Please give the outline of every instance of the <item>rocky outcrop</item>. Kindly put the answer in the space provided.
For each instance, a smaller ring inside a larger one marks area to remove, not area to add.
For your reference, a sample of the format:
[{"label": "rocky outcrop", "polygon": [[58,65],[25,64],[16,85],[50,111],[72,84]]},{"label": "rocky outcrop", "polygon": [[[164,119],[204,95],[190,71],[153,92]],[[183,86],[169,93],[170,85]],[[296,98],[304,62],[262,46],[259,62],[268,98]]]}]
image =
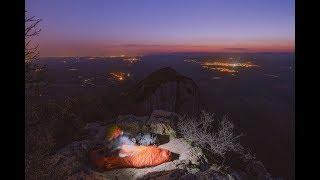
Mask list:
[{"label": "rocky outcrop", "polygon": [[144,168],[140,169],[132,168],[119,169],[101,172],[90,166],[87,156],[90,149],[100,147],[105,145],[104,136],[107,124],[101,123],[88,123],[85,129],[87,133],[83,140],[71,143],[50,156],[49,161],[51,172],[50,176],[53,180],[58,178],[63,179],[141,179],[219,179],[235,179],[239,180],[252,179],[272,179],[270,175],[259,161],[251,161],[246,163],[242,170],[230,168],[228,171],[221,171],[218,164],[211,164],[208,160],[207,154],[200,148],[186,141],[183,137],[179,137],[176,132],[175,122],[177,114],[160,110],[152,113],[150,117],[142,117],[130,115],[121,116],[115,121],[122,129],[133,134],[141,132],[155,133],[161,136],[167,136],[168,140],[160,142],[159,147],[169,150],[173,153],[173,160],[154,167]]},{"label": "rocky outcrop", "polygon": [[145,114],[150,114],[154,110],[162,109],[167,111],[185,114],[195,115],[199,113],[199,106],[200,102],[199,91],[198,87],[195,82],[191,79],[187,77],[181,75],[171,68],[167,67],[158,70],[152,73],[147,77],[122,95],[131,102],[136,110]]},{"label": "rocky outcrop", "polygon": [[[177,138],[171,134],[176,132],[170,127],[169,123],[170,119],[163,119],[158,116],[155,118],[146,120],[145,117],[140,117],[129,115],[127,116],[120,116],[117,121],[118,125],[127,132],[134,134],[143,131],[169,137],[169,139],[160,143],[159,147],[169,150],[173,153],[173,161],[168,162],[154,167],[139,169],[131,168],[111,170],[113,171],[98,172],[90,167],[84,165],[82,170],[72,174],[68,179],[137,179],[142,178],[148,174],[151,174],[157,172],[173,171],[178,169],[185,170],[190,173],[194,173],[200,171],[201,168],[208,166],[208,162],[204,154],[200,148],[191,146],[192,145],[182,138]],[[104,130],[104,125],[96,123],[91,123],[86,126],[89,134],[87,137],[93,143],[87,146],[93,147],[103,143],[103,137],[99,137],[99,135],[94,135],[94,131],[102,135]],[[165,113],[170,118],[174,113],[165,112],[165,111],[160,111]],[[101,138],[100,143],[98,143],[97,138]],[[159,111],[158,112],[153,113],[159,115]],[[77,167],[77,170],[82,168]]]},{"label": "rocky outcrop", "polygon": [[118,119],[116,122],[121,129],[125,129],[128,133],[135,135],[136,135],[140,132],[150,132],[158,134],[164,136],[168,136],[168,138],[175,138],[176,136],[176,131],[175,131],[177,124],[176,126],[178,116],[176,113],[164,111],[162,110],[156,110],[151,113],[150,117],[144,116],[124,115],[126,116],[120,115],[119,115]]}]

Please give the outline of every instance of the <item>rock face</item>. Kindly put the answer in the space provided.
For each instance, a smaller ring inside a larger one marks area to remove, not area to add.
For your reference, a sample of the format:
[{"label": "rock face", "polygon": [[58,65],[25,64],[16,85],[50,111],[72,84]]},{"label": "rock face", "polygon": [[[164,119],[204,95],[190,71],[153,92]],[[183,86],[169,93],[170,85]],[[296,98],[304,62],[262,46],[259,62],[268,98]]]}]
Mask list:
[{"label": "rock face", "polygon": [[146,78],[140,82],[123,95],[130,100],[138,111],[142,112],[145,114],[150,114],[154,110],[162,109],[162,110],[184,114],[195,115],[199,113],[199,91],[198,87],[193,80],[187,77],[181,75],[171,68],[167,67],[158,70],[152,73]]},{"label": "rock face", "polygon": [[[190,173],[198,172],[203,167],[208,166],[208,162],[204,154],[200,148],[194,147],[182,138],[176,138],[175,133],[169,122],[174,119],[169,119],[175,115],[175,113],[160,111],[153,112],[153,118],[145,119],[145,117],[139,117],[130,115],[126,116],[119,116],[117,123],[120,128],[132,134],[136,134],[139,132],[144,132],[155,133],[164,136],[168,136],[167,141],[162,141],[159,147],[171,151],[174,155],[172,161],[153,167],[139,169],[133,168],[119,169],[102,172],[98,172],[87,165],[83,165],[82,168],[78,166],[70,174],[69,179],[135,179],[144,178],[147,174],[167,172],[168,171],[183,170],[183,172]],[[104,144],[102,135],[105,128],[103,124],[95,123],[91,123],[86,126],[89,135],[87,138],[93,143],[89,145],[87,143],[86,146],[93,147]],[[94,132],[98,133],[100,135],[94,135]],[[69,146],[65,148],[69,150]],[[82,149],[82,146],[78,148]]]},{"label": "rock face", "polygon": [[88,154],[89,150],[105,145],[104,136],[107,124],[101,123],[90,123],[85,127],[87,134],[82,140],[71,143],[50,156],[48,160],[52,170],[51,179],[72,179],[76,180],[81,179],[137,179],[194,179],[198,180],[209,179],[219,180],[230,179],[244,180],[247,179],[272,179],[270,175],[259,161],[247,162],[245,170],[231,170],[223,173],[219,170],[218,165],[210,164],[205,154],[200,147],[195,146],[186,141],[183,137],[177,137],[174,124],[176,114],[171,112],[161,111],[154,111],[150,117],[140,117],[131,115],[123,116],[119,116],[116,122],[122,129],[133,134],[141,132],[155,133],[169,138],[165,141],[160,142],[159,147],[167,149],[173,153],[173,160],[169,162],[153,167],[139,169],[133,168],[127,168],[101,172],[91,167],[88,161]]}]

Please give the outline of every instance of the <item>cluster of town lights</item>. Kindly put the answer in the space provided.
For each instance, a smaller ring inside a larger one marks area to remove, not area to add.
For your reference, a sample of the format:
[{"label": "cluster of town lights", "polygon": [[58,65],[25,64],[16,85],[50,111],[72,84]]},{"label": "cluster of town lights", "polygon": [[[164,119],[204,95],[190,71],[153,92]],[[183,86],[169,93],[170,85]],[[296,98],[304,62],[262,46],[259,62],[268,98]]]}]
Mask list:
[{"label": "cluster of town lights", "polygon": [[116,80],[118,81],[122,81],[126,79],[126,78],[130,76],[130,73],[127,73],[127,74],[123,72],[113,72],[109,74],[111,75],[111,77]]},{"label": "cluster of town lights", "polygon": [[137,63],[139,60],[140,59],[135,57],[132,57],[123,59],[125,61],[131,63]]},{"label": "cluster of town lights", "polygon": [[219,67],[214,67],[206,66],[202,66],[203,68],[211,70],[216,70],[222,72],[230,73],[234,73],[238,72],[238,71],[231,69]]},{"label": "cluster of town lights", "polygon": [[256,66],[258,66],[251,63],[252,62],[238,63],[234,63],[222,62],[216,61],[214,62],[205,62],[201,64],[204,66],[215,66],[230,67],[243,67],[247,68]]},{"label": "cluster of town lights", "polygon": [[233,62],[227,62],[227,60],[212,60],[200,61],[196,59],[188,59],[183,61],[187,62],[200,64],[202,68],[210,70],[213,70],[221,72],[230,73],[236,73],[239,72],[235,69],[238,68],[246,68],[257,67],[257,65],[253,64],[250,62],[237,63]]},{"label": "cluster of town lights", "polygon": [[239,63],[235,63],[221,62],[217,61],[211,62],[206,61],[206,62],[201,63],[201,66],[204,68],[211,70],[215,70],[220,72],[231,73],[237,73],[238,71],[233,68],[249,68],[257,66],[257,65],[252,64],[251,62]]}]

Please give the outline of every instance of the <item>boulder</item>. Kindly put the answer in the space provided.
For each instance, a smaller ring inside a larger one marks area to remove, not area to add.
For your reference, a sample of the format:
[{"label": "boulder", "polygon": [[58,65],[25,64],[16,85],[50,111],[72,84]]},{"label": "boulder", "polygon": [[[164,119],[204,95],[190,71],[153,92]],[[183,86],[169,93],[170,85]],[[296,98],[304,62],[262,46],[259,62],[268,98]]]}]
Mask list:
[{"label": "boulder", "polygon": [[147,116],[135,116],[133,115],[119,116],[117,121],[116,122],[119,127],[129,133],[135,136],[139,134],[140,132],[149,133],[155,133],[155,134],[168,136],[172,138],[176,137],[176,131],[174,130],[176,127],[177,119],[178,115],[176,113],[164,111],[162,110],[154,110],[151,115],[149,119]]},{"label": "boulder", "polygon": [[174,138],[177,137],[176,132],[170,125],[169,123],[151,123],[146,125],[149,125],[149,129],[147,129],[151,132],[156,133],[154,134],[166,135],[170,137],[170,138]]},{"label": "boulder", "polygon": [[177,121],[179,115],[173,112],[170,112],[162,110],[153,110],[153,111],[150,116],[149,121],[152,122],[174,121]]},{"label": "boulder", "polygon": [[123,98],[127,101],[131,102],[133,111],[145,114],[150,114],[153,110],[161,109],[167,111],[174,112],[182,114],[197,115],[199,112],[200,97],[199,92],[199,88],[193,80],[178,73],[170,67],[166,67],[158,70],[152,73],[133,87],[123,94]]}]

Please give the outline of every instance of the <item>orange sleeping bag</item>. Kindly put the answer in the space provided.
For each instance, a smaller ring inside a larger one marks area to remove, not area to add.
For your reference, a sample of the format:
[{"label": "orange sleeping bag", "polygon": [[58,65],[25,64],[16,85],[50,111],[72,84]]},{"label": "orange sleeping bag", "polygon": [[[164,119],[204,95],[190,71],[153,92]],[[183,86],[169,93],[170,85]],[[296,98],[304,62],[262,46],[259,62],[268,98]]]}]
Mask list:
[{"label": "orange sleeping bag", "polygon": [[120,150],[118,154],[125,154],[125,157],[111,156],[107,157],[99,155],[99,150],[94,150],[90,152],[89,156],[91,163],[95,166],[100,169],[106,170],[110,170],[120,168],[140,168],[156,166],[171,160],[171,152],[165,149],[160,148],[153,146],[145,146],[127,145],[123,145]]}]

